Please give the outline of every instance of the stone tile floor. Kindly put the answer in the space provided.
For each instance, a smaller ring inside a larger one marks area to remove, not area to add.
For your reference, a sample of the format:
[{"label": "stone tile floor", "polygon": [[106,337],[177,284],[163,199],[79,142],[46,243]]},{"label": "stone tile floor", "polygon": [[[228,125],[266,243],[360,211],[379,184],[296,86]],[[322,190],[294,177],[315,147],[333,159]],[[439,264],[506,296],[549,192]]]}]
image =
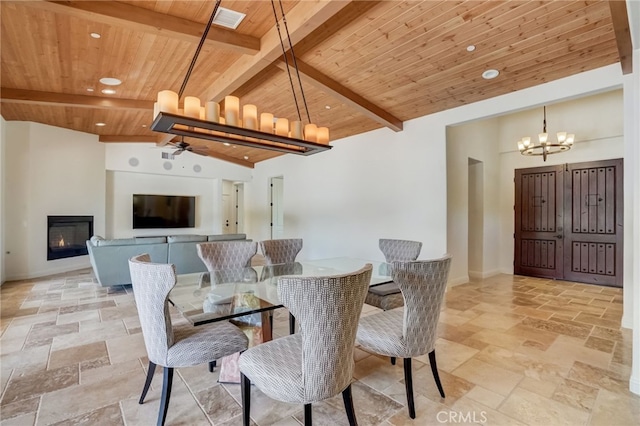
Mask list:
[{"label": "stone tile floor", "polygon": [[[506,275],[501,275],[449,289],[440,320],[436,354],[447,399],[440,399],[425,356],[413,362],[417,417],[413,422],[407,415],[402,363],[393,367],[387,359],[356,349],[353,394],[359,425],[430,425],[453,424],[518,425],[640,425],[640,398],[628,391],[631,356],[631,333],[619,327],[622,309],[622,290],[575,283]],[[6,283],[0,288],[1,313],[0,364],[0,425],[119,425],[148,425],[156,422],[161,385],[161,368],[157,373],[144,405],[137,403],[144,380],[147,360],[131,287],[101,288],[95,282],[90,269],[32,280]],[[208,373],[206,365],[176,370],[167,425],[240,425],[239,385],[217,383],[217,372]],[[252,417],[256,425],[299,425],[302,421],[302,407],[273,401],[254,389],[252,393]],[[315,425],[347,425],[340,396],[313,406]],[[287,314],[282,309],[276,313],[275,337],[288,333]],[[363,316],[378,311],[365,304]]]}]

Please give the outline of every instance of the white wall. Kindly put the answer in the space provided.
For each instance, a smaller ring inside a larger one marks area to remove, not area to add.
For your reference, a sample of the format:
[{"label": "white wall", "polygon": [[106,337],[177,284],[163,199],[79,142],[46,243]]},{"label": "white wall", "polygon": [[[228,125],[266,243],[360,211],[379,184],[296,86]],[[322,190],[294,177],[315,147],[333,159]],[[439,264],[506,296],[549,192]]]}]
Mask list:
[{"label": "white wall", "polygon": [[[106,232],[106,238],[127,238],[135,236],[190,234],[211,234],[216,233],[214,229],[214,207],[216,196],[216,180],[171,176],[155,175],[136,173],[107,171],[107,216],[110,218]],[[132,216],[132,194],[146,194],[196,196],[195,228],[159,229],[133,229]]]},{"label": "white wall", "polygon": [[4,202],[6,191],[6,179],[4,174],[5,170],[5,166],[4,165],[6,156],[5,153],[5,142],[6,138],[5,134],[6,126],[6,122],[0,115],[0,286],[5,280],[5,257],[4,242],[5,238],[4,221]]},{"label": "white wall", "polygon": [[625,170],[625,193],[633,203],[633,217],[626,216],[625,226],[633,238],[632,245],[625,239],[625,265],[629,266],[625,271],[623,325],[627,327],[631,324],[633,328],[632,370],[630,381],[630,391],[640,395],[640,259],[640,215],[640,119],[640,54],[640,2],[636,0],[627,0],[627,6],[629,17],[633,47],[633,72],[624,77],[625,105],[624,109],[625,131],[625,159],[627,159]]},{"label": "white wall", "polygon": [[[447,128],[447,250],[453,255],[449,281],[452,285],[468,282],[470,272],[478,278],[486,277],[497,273],[499,265],[498,258],[498,241],[497,223],[499,219],[498,203],[499,197],[498,172],[499,168],[498,143],[498,120],[495,118]],[[483,189],[481,216],[469,210],[469,159],[481,162]],[[484,235],[479,245],[482,253],[481,268],[470,271],[468,262],[470,253],[469,235],[473,236]],[[477,228],[469,228],[470,219],[477,222]]]},{"label": "white wall", "polygon": [[[105,238],[126,238],[134,236],[190,234],[222,234],[223,213],[222,208],[222,191],[223,179],[230,179],[236,181],[249,181],[253,170],[209,157],[183,152],[172,160],[162,159],[162,152],[173,152],[176,148],[168,147],[160,149],[153,144],[122,144],[106,144],[106,158],[105,167],[107,171],[106,194],[107,223]],[[134,193],[196,196],[196,228],[162,229],[132,229],[132,197]]]},{"label": "white wall", "polygon": [[104,231],[105,206],[104,145],[99,143],[96,136],[35,123],[12,122],[6,123],[5,144],[5,196],[4,239],[6,279],[11,280],[41,276],[90,266],[88,256],[47,261],[47,215],[86,215],[94,217],[94,228],[96,232]]},{"label": "white wall", "polygon": [[284,237],[303,237],[304,245],[300,258],[317,258],[337,256],[351,256],[374,259],[384,259],[378,248],[378,238],[414,239],[426,242],[421,254],[422,258],[442,255],[446,250],[446,228],[441,219],[446,216],[445,160],[446,154],[444,144],[433,142],[433,138],[443,140],[445,136],[445,128],[439,129],[439,136],[424,131],[417,121],[405,123],[405,130],[400,133],[382,130],[362,134],[336,142],[332,150],[308,157],[285,156],[256,165],[254,178],[245,191],[247,222],[255,239],[269,239],[269,177],[284,176]]}]

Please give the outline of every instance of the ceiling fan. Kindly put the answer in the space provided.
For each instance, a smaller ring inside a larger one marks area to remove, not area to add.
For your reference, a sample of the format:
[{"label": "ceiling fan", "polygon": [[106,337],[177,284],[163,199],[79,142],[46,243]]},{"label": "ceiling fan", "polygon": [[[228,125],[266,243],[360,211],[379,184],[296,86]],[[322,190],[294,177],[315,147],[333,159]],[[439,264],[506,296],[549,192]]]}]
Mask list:
[{"label": "ceiling fan", "polygon": [[164,153],[163,151],[163,158],[166,154],[168,158],[172,159],[177,155],[179,155],[186,151],[192,152],[199,155],[208,156],[208,149],[205,147],[195,147],[188,143],[184,141],[184,137],[181,137],[181,140],[177,142],[169,142],[169,144],[173,146],[177,149],[171,153]]}]

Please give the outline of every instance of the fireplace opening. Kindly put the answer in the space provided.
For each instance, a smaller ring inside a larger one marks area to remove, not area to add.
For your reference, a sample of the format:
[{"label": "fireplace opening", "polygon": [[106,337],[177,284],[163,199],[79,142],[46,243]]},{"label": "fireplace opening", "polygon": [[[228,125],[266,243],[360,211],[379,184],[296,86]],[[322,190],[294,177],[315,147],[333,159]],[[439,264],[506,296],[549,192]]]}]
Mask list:
[{"label": "fireplace opening", "polygon": [[48,216],[48,241],[47,260],[52,260],[64,258],[88,255],[88,251],[86,245],[86,240],[90,239],[93,234],[93,216]]}]

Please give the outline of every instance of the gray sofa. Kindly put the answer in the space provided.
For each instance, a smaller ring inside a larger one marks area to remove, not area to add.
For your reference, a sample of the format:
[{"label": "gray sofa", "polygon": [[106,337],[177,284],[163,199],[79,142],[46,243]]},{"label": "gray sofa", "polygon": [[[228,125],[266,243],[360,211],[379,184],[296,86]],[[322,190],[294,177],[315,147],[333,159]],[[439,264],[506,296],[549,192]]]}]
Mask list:
[{"label": "gray sofa", "polygon": [[105,239],[99,236],[94,236],[86,242],[91,264],[97,279],[101,286],[107,286],[131,284],[128,261],[133,256],[144,253],[149,253],[152,262],[163,263],[171,263],[175,265],[178,274],[182,274],[208,271],[197,254],[196,244],[204,242],[213,241],[246,240],[246,234],[223,234],[221,235],[177,235],[165,237],[139,237],[124,239]]}]

